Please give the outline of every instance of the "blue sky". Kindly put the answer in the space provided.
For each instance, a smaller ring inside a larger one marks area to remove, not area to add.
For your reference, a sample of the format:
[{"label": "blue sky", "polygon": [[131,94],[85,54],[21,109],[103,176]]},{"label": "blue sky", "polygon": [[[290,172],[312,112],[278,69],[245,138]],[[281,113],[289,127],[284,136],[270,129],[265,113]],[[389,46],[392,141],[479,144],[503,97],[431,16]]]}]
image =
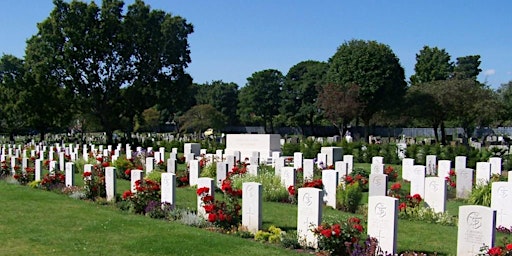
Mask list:
[{"label": "blue sky", "polygon": [[[341,44],[352,39],[375,40],[389,46],[399,58],[408,79],[414,72],[415,56],[424,45],[446,49],[454,61],[460,56],[481,54],[481,74],[478,79],[496,88],[512,79],[512,1],[486,1],[460,0],[446,1],[374,0],[348,1],[256,0],[252,1],[232,0],[145,0],[153,9],[160,9],[185,18],[195,26],[195,32],[189,37],[192,62],[187,70],[198,84],[222,79],[243,86],[252,73],[266,69],[276,69],[286,74],[293,65],[306,60],[327,61]],[[36,24],[48,17],[53,5],[51,0],[4,0],[0,9],[0,53],[11,54],[20,57],[24,57],[25,41],[37,32]]]}]

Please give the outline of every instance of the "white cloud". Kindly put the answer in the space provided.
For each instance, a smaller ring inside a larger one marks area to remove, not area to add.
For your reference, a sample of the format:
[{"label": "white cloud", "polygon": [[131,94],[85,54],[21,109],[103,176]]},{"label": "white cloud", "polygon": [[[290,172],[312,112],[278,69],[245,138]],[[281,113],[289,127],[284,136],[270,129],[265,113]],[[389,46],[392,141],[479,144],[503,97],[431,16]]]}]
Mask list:
[{"label": "white cloud", "polygon": [[489,70],[485,70],[484,73],[486,76],[491,76],[495,74],[497,72],[493,69],[487,69]]}]

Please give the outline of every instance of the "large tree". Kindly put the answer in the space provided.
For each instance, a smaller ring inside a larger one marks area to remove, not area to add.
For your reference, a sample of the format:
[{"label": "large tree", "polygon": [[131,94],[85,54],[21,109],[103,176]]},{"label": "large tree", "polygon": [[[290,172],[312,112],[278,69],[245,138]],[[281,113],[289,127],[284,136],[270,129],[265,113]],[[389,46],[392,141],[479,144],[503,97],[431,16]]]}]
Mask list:
[{"label": "large tree", "polygon": [[416,85],[429,82],[448,79],[451,75],[453,71],[453,62],[450,61],[450,56],[444,49],[440,49],[436,47],[432,48],[428,46],[424,46],[422,50],[416,55],[415,73],[410,78],[411,85]]},{"label": "large tree", "polygon": [[350,122],[359,115],[361,105],[358,101],[358,94],[359,86],[353,84],[342,87],[333,83],[329,83],[321,88],[321,90],[318,96],[318,105],[323,111],[325,116],[338,130],[341,136],[343,136],[347,130],[347,127]]},{"label": "large tree", "polygon": [[281,115],[285,117],[287,125],[300,127],[304,134],[304,127],[309,126],[311,132],[314,134],[314,126],[320,117],[317,104],[318,92],[324,82],[328,67],[327,63],[323,62],[308,60],[299,63],[290,68],[286,76],[281,95],[281,102],[280,111]]},{"label": "large tree", "polygon": [[214,107],[218,111],[227,117],[227,125],[236,125],[238,122],[236,113],[238,102],[238,85],[234,82],[229,83],[221,81],[214,81],[212,82],[198,85],[197,92],[195,96],[197,104],[208,104]]},{"label": "large tree", "polygon": [[186,112],[179,118],[180,122],[180,131],[192,131],[198,133],[207,129],[211,128],[215,130],[219,130],[223,128],[226,124],[226,116],[220,112],[216,110],[213,106],[206,104],[196,105]]},{"label": "large tree", "polygon": [[458,57],[457,60],[454,70],[453,78],[460,80],[470,79],[475,80],[482,70],[480,68],[481,61],[480,60],[480,55],[470,55],[468,56]]},{"label": "large tree", "polygon": [[[55,8],[47,19],[38,24],[38,33],[29,40],[26,54],[36,75],[35,83],[42,84],[46,81],[37,78],[48,78],[58,86],[65,88],[72,94],[76,106],[79,110],[96,116],[107,135],[107,142],[111,144],[113,131],[121,127],[121,117],[132,119],[144,110],[157,103],[157,91],[173,84],[180,84],[182,79],[189,81],[184,70],[190,61],[187,37],[193,30],[192,26],[182,18],[157,10],[152,10],[140,0],[136,0],[124,14],[124,1],[116,0],[103,1],[102,6],[98,7],[94,1],[88,3],[73,1],[69,3],[62,0],[54,0]],[[121,88],[127,88],[123,94]]]},{"label": "large tree", "polygon": [[[329,60],[329,69],[327,75],[327,82],[336,84],[343,88],[354,84],[359,87],[357,100],[361,105],[360,116],[367,128],[369,127],[371,119],[376,112],[391,109],[397,107],[405,94],[407,87],[405,80],[404,69],[400,64],[397,56],[393,52],[389,46],[374,41],[353,40],[343,43]],[[368,134],[365,134],[366,139]]]},{"label": "large tree", "polygon": [[14,143],[14,134],[18,131],[27,127],[28,123],[27,121],[29,109],[26,108],[27,93],[24,81],[24,74],[25,72],[23,60],[11,55],[3,55],[0,59],[0,128],[9,134],[10,141]]},{"label": "large tree", "polygon": [[500,102],[500,106],[502,106],[502,108],[500,108],[499,113],[500,126],[509,126],[512,122],[512,81],[509,81],[509,82],[505,84],[501,84],[497,91],[498,97]]},{"label": "large tree", "polygon": [[266,132],[273,133],[274,118],[279,114],[280,94],[284,81],[284,76],[280,71],[272,69],[254,72],[251,77],[247,78],[248,82],[239,92],[239,98],[238,113],[241,121],[247,123],[252,123],[258,120],[264,125]]}]

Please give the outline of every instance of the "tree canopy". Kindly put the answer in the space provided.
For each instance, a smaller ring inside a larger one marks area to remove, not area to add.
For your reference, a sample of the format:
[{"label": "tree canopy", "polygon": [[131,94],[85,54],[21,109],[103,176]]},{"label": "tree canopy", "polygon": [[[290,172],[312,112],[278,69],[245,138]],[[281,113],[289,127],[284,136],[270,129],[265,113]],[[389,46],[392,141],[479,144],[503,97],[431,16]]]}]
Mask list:
[{"label": "tree canopy", "polygon": [[445,49],[440,49],[436,47],[432,48],[428,46],[424,46],[422,50],[416,55],[415,73],[410,77],[411,85],[416,85],[429,82],[448,79],[452,75],[453,71],[453,62],[450,61],[450,56]]},{"label": "tree canopy", "polygon": [[269,69],[253,73],[252,76],[247,79],[248,81],[246,85],[242,87],[239,93],[239,103],[238,108],[241,121],[249,123],[260,119],[267,132],[273,133],[273,124],[275,116],[279,114],[280,98],[280,94],[284,81],[284,76],[280,71],[273,69]]},{"label": "tree canopy", "polygon": [[[26,58],[35,74],[34,83],[44,84],[50,81],[56,86],[66,89],[73,97],[76,107],[82,111],[95,114],[111,142],[112,132],[120,127],[120,119],[123,115],[130,119],[156,103],[158,89],[174,84],[180,84],[181,80],[188,80],[184,70],[190,61],[187,37],[193,30],[192,25],[182,18],[157,10],[151,10],[142,0],[137,0],[123,13],[124,2],[119,0],[103,1],[100,8],[94,2],[88,3],[73,1],[69,3],[62,0],[54,0],[55,7],[48,18],[38,24],[38,33],[28,40]],[[121,93],[121,88],[127,88],[126,93]]]},{"label": "tree canopy", "polygon": [[354,84],[358,86],[358,99],[361,109],[359,113],[367,128],[373,115],[378,111],[390,109],[397,107],[405,93],[407,88],[404,71],[398,59],[389,46],[374,41],[352,40],[342,44],[334,55],[329,60],[329,69],[327,75],[327,82],[337,84],[342,88]]}]

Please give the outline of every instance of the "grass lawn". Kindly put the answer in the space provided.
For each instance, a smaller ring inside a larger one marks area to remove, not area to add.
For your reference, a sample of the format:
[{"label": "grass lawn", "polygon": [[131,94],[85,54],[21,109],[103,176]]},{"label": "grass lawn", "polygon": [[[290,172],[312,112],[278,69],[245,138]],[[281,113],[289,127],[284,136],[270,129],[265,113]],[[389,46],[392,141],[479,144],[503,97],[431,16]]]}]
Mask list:
[{"label": "grass lawn", "polygon": [[[221,234],[172,222],[167,222],[127,213],[110,206],[72,199],[63,195],[22,186],[9,184],[0,180],[0,204],[2,208],[0,220],[0,255],[187,255],[297,255],[298,252],[233,236]],[[398,252],[410,251],[436,253],[440,255],[456,255],[457,227],[424,222],[399,219],[398,228]],[[263,229],[267,229],[270,225],[274,225],[286,231],[296,230],[297,222],[297,205],[272,202],[263,202]],[[176,194],[177,207],[195,210],[197,197],[194,187],[177,188]],[[323,213],[324,220],[335,220],[354,215],[325,207]],[[462,200],[448,200],[447,211],[453,215],[457,215],[459,206],[464,205]],[[117,179],[118,195],[130,188],[130,181]],[[83,185],[81,174],[76,174],[75,179],[78,186]],[[354,214],[365,221],[367,217],[363,214]],[[355,164],[356,167],[369,168],[366,164]],[[367,202],[367,192],[362,201]],[[499,234],[496,242],[504,235]],[[394,166],[399,171],[401,166]]]}]

